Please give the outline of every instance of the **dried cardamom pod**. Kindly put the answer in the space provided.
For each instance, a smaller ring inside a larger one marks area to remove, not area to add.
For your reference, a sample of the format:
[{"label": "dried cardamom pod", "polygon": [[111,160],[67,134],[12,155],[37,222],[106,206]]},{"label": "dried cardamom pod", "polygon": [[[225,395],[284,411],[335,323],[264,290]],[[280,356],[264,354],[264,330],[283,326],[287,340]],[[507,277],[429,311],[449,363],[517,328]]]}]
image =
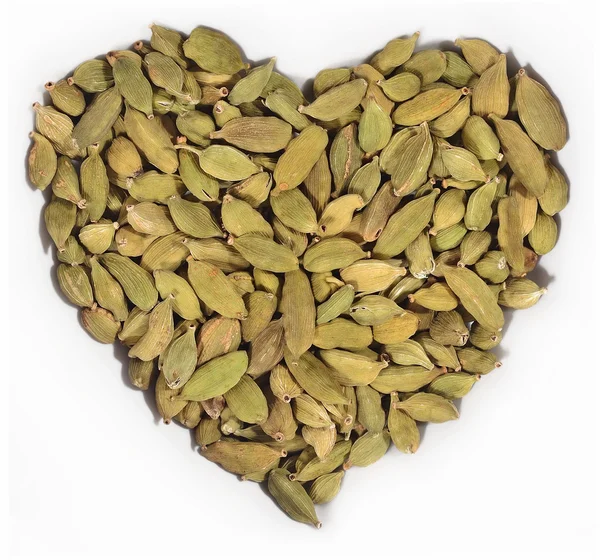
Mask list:
[{"label": "dried cardamom pod", "polygon": [[50,184],[57,170],[57,155],[49,140],[40,134],[31,131],[30,136],[33,142],[28,155],[28,176],[32,184],[42,191]]},{"label": "dried cardamom pod", "polygon": [[379,325],[373,325],[373,339],[382,344],[397,343],[408,339],[417,332],[419,322],[417,316],[413,313],[409,311],[405,311],[402,313],[394,316]]},{"label": "dried cardamom pod", "polygon": [[85,329],[98,341],[105,344],[113,343],[120,328],[120,324],[113,316],[110,312],[98,306],[95,302],[90,308],[82,309],[81,316],[82,323]]},{"label": "dried cardamom pod", "polygon": [[421,81],[419,77],[410,71],[396,74],[387,79],[378,81],[379,85],[387,97],[393,101],[398,102],[403,102],[417,95],[421,88]]},{"label": "dried cardamom pod", "polygon": [[475,73],[480,75],[491,66],[498,61],[500,54],[495,48],[486,41],[479,39],[458,39],[454,42],[461,50],[467,62],[471,67]]},{"label": "dried cardamom pod", "polygon": [[346,83],[335,86],[318,96],[315,101],[306,106],[300,105],[298,109],[300,113],[322,121],[331,121],[336,119],[351,111],[359,105],[365,94],[368,85],[366,80],[358,78],[350,81]]},{"label": "dried cardamom pod", "polygon": [[411,99],[402,103],[397,107],[392,116],[394,123],[398,125],[409,126],[414,126],[420,124],[425,121],[431,121],[439,117],[456,105],[462,96],[469,92],[467,89],[456,89],[436,88],[419,94]]},{"label": "dried cardamom pod", "polygon": [[101,142],[116,121],[121,111],[122,105],[122,98],[116,86],[108,89],[97,94],[94,99],[83,114],[73,130],[72,135],[74,145],[80,149],[84,149],[93,144]]},{"label": "dried cardamom pod", "polygon": [[207,262],[192,260],[188,260],[188,278],[191,285],[200,300],[213,309],[225,317],[243,319],[247,317],[247,311],[243,299],[236,291],[233,285],[219,268]]},{"label": "dried cardamom pod", "polygon": [[348,68],[336,68],[334,69],[326,69],[322,70],[316,74],[313,84],[313,92],[315,97],[317,97],[326,91],[336,86],[349,82],[353,72]]},{"label": "dried cardamom pod", "polygon": [[116,279],[122,287],[126,295],[131,302],[142,310],[147,311],[151,310],[157,302],[158,294],[153,281],[152,277],[149,273],[127,257],[111,253],[106,253],[99,256],[100,261]]},{"label": "dried cardamom pod", "polygon": [[551,251],[554,247],[557,241],[558,233],[558,227],[553,217],[546,214],[541,210],[537,215],[534,225],[528,236],[528,240],[532,248],[538,255],[542,255]]},{"label": "dried cardamom pod", "polygon": [[531,139],[544,148],[550,150],[560,150],[565,145],[567,137],[566,123],[561,113],[559,104],[543,85],[527,75],[526,71],[522,68],[518,73],[515,99],[519,118]]},{"label": "dried cardamom pod", "polygon": [[287,123],[274,117],[243,117],[230,120],[218,131],[210,133],[210,139],[222,139],[238,148],[254,152],[263,152],[270,153],[285,149],[292,137],[292,127]]},{"label": "dried cardamom pod", "polygon": [[498,58],[491,66],[482,72],[480,78],[475,85],[473,89],[472,102],[472,109],[474,114],[485,117],[492,113],[503,119],[507,115],[509,107],[509,92],[510,88],[506,70],[506,57],[502,54]]},{"label": "dried cardamom pod", "polygon": [[193,60],[199,67],[208,72],[213,72],[219,74],[234,74],[244,67],[240,51],[230,38],[218,31],[201,27],[197,27],[192,32],[189,37],[183,44],[183,49],[185,56]]},{"label": "dried cardamom pod", "polygon": [[298,260],[290,249],[276,242],[261,235],[253,234],[245,234],[240,237],[231,239],[232,244],[239,252],[251,265],[264,270],[281,273],[286,272],[290,272],[298,269]]},{"label": "dried cardamom pod", "polygon": [[174,327],[172,309],[172,297],[168,298],[157,304],[150,314],[149,318],[148,329],[134,345],[129,352],[129,357],[136,357],[144,361],[148,361],[154,359],[165,350],[171,341],[173,335]]},{"label": "dried cardamom pod", "polygon": [[303,98],[299,99],[283,89],[278,88],[268,93],[264,101],[264,105],[270,110],[292,126],[296,131],[301,131],[312,125],[310,119],[298,111],[299,105],[304,102]]},{"label": "dried cardamom pod", "polygon": [[96,257],[91,257],[89,260],[91,271],[91,279],[96,299],[101,306],[111,312],[117,321],[125,321],[129,314],[127,304],[123,290],[119,283],[112,277],[102,265],[98,262]]},{"label": "dried cardamom pod", "polygon": [[391,438],[387,431],[379,432],[367,432],[361,436],[354,442],[347,460],[344,464],[345,471],[352,466],[366,467],[374,463],[383,457],[389,448]]},{"label": "dried cardamom pod", "polygon": [[181,398],[188,400],[203,401],[223,394],[236,385],[246,371],[248,364],[248,356],[246,352],[242,351],[234,351],[214,358],[203,364],[194,372],[189,380],[183,387],[181,394]]},{"label": "dried cardamom pod", "polygon": [[392,121],[388,113],[376,102],[374,98],[370,97],[367,100],[359,122],[358,133],[359,142],[362,149],[367,153],[374,153],[384,148],[388,143],[392,135],[393,125]]},{"label": "dried cardamom pod", "polygon": [[71,157],[77,156],[79,151],[73,144],[73,138],[72,134],[74,129],[73,122],[70,117],[50,106],[43,106],[36,102],[32,105],[35,113],[35,127],[40,134],[49,140],[56,152]]},{"label": "dried cardamom pod", "polygon": [[480,375],[473,375],[466,373],[453,373],[438,377],[430,383],[427,389],[429,393],[434,393],[449,400],[462,398],[468,394],[475,383],[480,379]]},{"label": "dried cardamom pod", "polygon": [[273,175],[277,186],[285,190],[294,188],[304,181],[321,156],[327,144],[328,138],[324,129],[315,125],[312,125],[302,130],[298,136],[288,143],[287,147],[284,153],[278,160]]},{"label": "dried cardamom pod", "polygon": [[131,107],[127,105],[123,122],[128,136],[149,162],[160,170],[165,173],[174,173],[177,169],[179,165],[177,154],[174,148],[169,135],[159,118],[151,119],[147,119],[145,115]]},{"label": "dried cardamom pod", "polygon": [[430,328],[430,336],[436,342],[443,345],[456,346],[464,346],[469,338],[469,331],[465,324],[463,319],[459,313],[455,311],[447,311],[437,313],[432,322]]},{"label": "dried cardamom pod", "polygon": [[418,421],[438,423],[457,419],[459,414],[455,406],[448,400],[435,394],[417,393],[407,398],[406,400],[394,403],[392,407],[406,412],[409,416]]},{"label": "dried cardamom pod", "polygon": [[169,388],[176,389],[184,386],[191,377],[196,368],[197,356],[197,351],[195,339],[195,325],[190,325],[184,333],[184,334],[172,340],[162,354],[162,362],[161,371]]},{"label": "dried cardamom pod", "polygon": [[285,190],[279,187],[275,187],[271,191],[269,199],[272,210],[276,217],[286,226],[298,232],[305,233],[316,233],[318,225],[316,213],[309,199],[298,189]]},{"label": "dried cardamom pod", "polygon": [[66,80],[69,85],[75,85],[88,93],[98,93],[106,90],[114,85],[114,81],[111,66],[104,60],[93,59],[81,63],[74,71],[72,76]]},{"label": "dried cardamom pod", "polygon": [[378,376],[382,369],[386,368],[388,364],[384,361],[380,361],[357,353],[339,349],[324,349],[319,352],[320,359],[331,369],[332,377],[342,385],[351,386],[368,385]]},{"label": "dried cardamom pod", "polygon": [[270,322],[268,326],[259,333],[250,344],[249,349],[250,360],[247,373],[253,377],[257,377],[272,369],[284,358],[285,342],[283,323],[282,318]]},{"label": "dried cardamom pod", "polygon": [[406,269],[400,265],[400,261],[386,261],[371,259],[358,261],[340,270],[340,275],[342,280],[353,287],[356,292],[364,292],[368,293],[377,292],[385,290],[394,282],[406,274]]},{"label": "dried cardamom pod", "polygon": [[291,481],[288,477],[288,473],[282,469],[275,469],[269,474],[268,485],[269,492],[282,509],[293,519],[300,522],[314,525],[317,529],[321,527],[321,523],[316,514],[312,500],[302,485],[296,481]]},{"label": "dried cardamom pod", "polygon": [[114,59],[116,60],[108,59],[112,66],[115,85],[118,91],[128,104],[132,107],[142,112],[149,118],[153,118],[152,103],[152,87],[150,83],[143,73],[140,65],[130,57],[124,56]]},{"label": "dried cardamom pod", "polygon": [[408,39],[399,38],[389,41],[382,50],[377,53],[371,60],[370,63],[373,67],[384,75],[390,74],[393,70],[406,62],[411,56],[414,50],[415,45],[420,33],[416,32]]},{"label": "dried cardamom pod", "polygon": [[425,182],[427,178],[427,171],[430,165],[433,152],[433,145],[428,125],[424,122],[415,134],[406,140],[395,167],[392,173],[392,181],[395,196],[403,196],[410,193]]},{"label": "dried cardamom pod", "polygon": [[94,300],[91,284],[84,268],[78,265],[74,265],[60,264],[57,269],[57,274],[59,285],[64,295],[73,303],[81,307],[92,307]]},{"label": "dried cardamom pod", "polygon": [[335,404],[348,402],[346,398],[343,394],[341,389],[341,385],[334,379],[331,371],[324,363],[308,351],[296,359],[287,350],[285,353],[285,362],[294,378],[303,389],[312,397],[319,400],[324,403]]},{"label": "dried cardamom pod", "polygon": [[506,288],[499,293],[498,302],[501,306],[517,309],[525,309],[530,307],[537,303],[541,296],[545,294],[547,290],[546,288],[540,288],[534,281],[524,278],[516,278],[510,280],[507,284]]},{"label": "dried cardamom pod", "polygon": [[268,411],[267,400],[257,384],[247,375],[243,375],[236,385],[235,385],[224,394],[226,400],[233,413],[241,420],[248,423],[257,424],[261,424],[268,418]]},{"label": "dried cardamom pod", "polygon": [[490,118],[494,124],[508,163],[515,174],[521,182],[534,196],[539,197],[543,195],[548,181],[548,175],[544,160],[537,147],[516,122],[508,120],[502,120],[499,115],[492,114]]},{"label": "dried cardamom pod", "polygon": [[374,257],[381,259],[391,258],[400,254],[411,243],[428,224],[432,216],[436,197],[439,193],[439,189],[435,189],[432,193],[416,199],[407,204],[392,216],[383,230],[376,243],[374,249]]}]

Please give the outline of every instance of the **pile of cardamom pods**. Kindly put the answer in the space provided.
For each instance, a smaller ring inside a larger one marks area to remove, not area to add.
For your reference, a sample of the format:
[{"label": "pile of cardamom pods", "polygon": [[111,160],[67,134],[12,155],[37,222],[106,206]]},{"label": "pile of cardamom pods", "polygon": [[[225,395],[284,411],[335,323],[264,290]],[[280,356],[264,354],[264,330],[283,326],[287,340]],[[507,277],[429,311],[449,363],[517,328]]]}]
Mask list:
[{"label": "pile of cardamom pods", "polygon": [[153,388],[161,417],[193,430],[202,455],[245,480],[265,482],[275,500],[292,519],[320,526],[314,506],[330,501],[339,491],[345,470],[377,462],[393,443],[404,454],[419,448],[419,422],[445,422],[459,417],[453,400],[464,397],[477,381],[500,365],[491,350],[502,340],[503,308],[523,309],[534,305],[546,290],[527,278],[541,256],[553,249],[558,235],[554,217],[567,203],[567,182],[549,156],[566,143],[566,124],[558,104],[545,87],[522,70],[509,79],[504,55],[482,39],[456,40],[457,51],[414,50],[419,34],[391,41],[366,64],[320,71],[314,80],[312,101],[290,80],[274,70],[275,60],[253,67],[244,61],[236,43],[220,32],[200,27],[187,36],[153,24],[151,40],[80,64],[68,78],[46,84],[52,105],[34,104],[36,130],[28,160],[30,182],[41,190],[51,187],[52,196],[44,212],[46,227],[57,249],[59,285],[70,302],[81,307],[81,323],[100,343],[119,341],[129,348],[131,384],[143,390]]}]

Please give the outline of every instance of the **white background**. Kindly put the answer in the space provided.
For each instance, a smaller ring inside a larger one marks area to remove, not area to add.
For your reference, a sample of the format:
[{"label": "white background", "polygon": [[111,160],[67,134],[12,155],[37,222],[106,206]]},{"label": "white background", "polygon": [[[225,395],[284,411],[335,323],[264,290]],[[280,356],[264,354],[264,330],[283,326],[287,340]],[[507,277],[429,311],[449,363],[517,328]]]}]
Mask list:
[{"label": "white background", "polygon": [[[4,225],[9,242],[0,265],[11,283],[3,292],[4,322],[10,337],[3,372],[9,386],[10,516],[12,557],[53,558],[247,558],[381,558],[427,559],[566,558],[592,560],[598,529],[594,494],[597,475],[598,337],[597,227],[594,223],[593,199],[598,188],[598,146],[593,147],[593,68],[597,64],[593,5],[569,2],[529,4],[397,1],[206,1],[192,0],[127,2],[33,1],[16,3],[3,21],[2,87],[8,114],[9,171]],[[558,157],[571,183],[570,204],[560,216],[560,242],[533,277],[550,289],[535,308],[517,312],[510,321],[499,353],[505,366],[483,379],[462,403],[460,421],[428,427],[418,454],[408,457],[392,449],[382,461],[366,469],[352,468],[336,501],[318,511],[324,526],[320,531],[292,522],[274,506],[258,485],[242,482],[199,456],[186,429],[160,424],[146,401],[152,397],[128,387],[121,352],[93,341],[78,324],[78,312],[57,293],[48,238],[41,232],[43,196],[26,185],[24,161],[34,117],[29,104],[42,99],[43,83],[66,76],[81,61],[150,36],[147,25],[153,21],[187,32],[200,23],[228,32],[254,61],[277,55],[277,69],[301,83],[324,67],[358,63],[395,36],[421,31],[420,48],[461,37],[482,36],[540,74],[562,102],[569,124],[570,141]]]}]

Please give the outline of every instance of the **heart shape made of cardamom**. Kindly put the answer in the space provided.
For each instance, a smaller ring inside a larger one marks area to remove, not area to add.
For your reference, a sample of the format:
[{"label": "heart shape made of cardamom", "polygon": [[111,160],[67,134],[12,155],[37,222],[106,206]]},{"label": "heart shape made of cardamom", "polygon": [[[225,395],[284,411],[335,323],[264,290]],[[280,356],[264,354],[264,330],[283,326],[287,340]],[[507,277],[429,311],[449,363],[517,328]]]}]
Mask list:
[{"label": "heart shape made of cardamom", "polygon": [[180,33],[153,24],[151,40],[80,64],[69,78],[45,84],[53,105],[34,104],[36,127],[29,156],[29,180],[42,191],[50,185],[53,195],[43,214],[57,251],[59,284],[67,299],[81,308],[82,324],[102,343],[120,342],[129,348],[131,384],[142,390],[154,390],[161,417],[193,430],[202,455],[246,480],[265,482],[279,506],[295,520],[320,526],[314,506],[335,498],[347,468],[368,466],[381,458],[392,444],[403,453],[414,453],[420,445],[419,423],[457,420],[455,400],[464,397],[480,379],[501,365],[491,350],[501,342],[505,308],[524,309],[534,305],[546,290],[527,278],[541,256],[553,248],[558,238],[554,215],[566,206],[568,186],[551,155],[567,142],[566,124],[559,105],[547,89],[522,69],[509,80],[506,57],[482,39],[456,40],[457,51],[415,50],[418,34],[390,41],[366,64],[320,71],[315,77],[310,101],[294,82],[274,70],[275,59],[252,68],[232,40],[218,31],[198,27],[185,39]]}]

